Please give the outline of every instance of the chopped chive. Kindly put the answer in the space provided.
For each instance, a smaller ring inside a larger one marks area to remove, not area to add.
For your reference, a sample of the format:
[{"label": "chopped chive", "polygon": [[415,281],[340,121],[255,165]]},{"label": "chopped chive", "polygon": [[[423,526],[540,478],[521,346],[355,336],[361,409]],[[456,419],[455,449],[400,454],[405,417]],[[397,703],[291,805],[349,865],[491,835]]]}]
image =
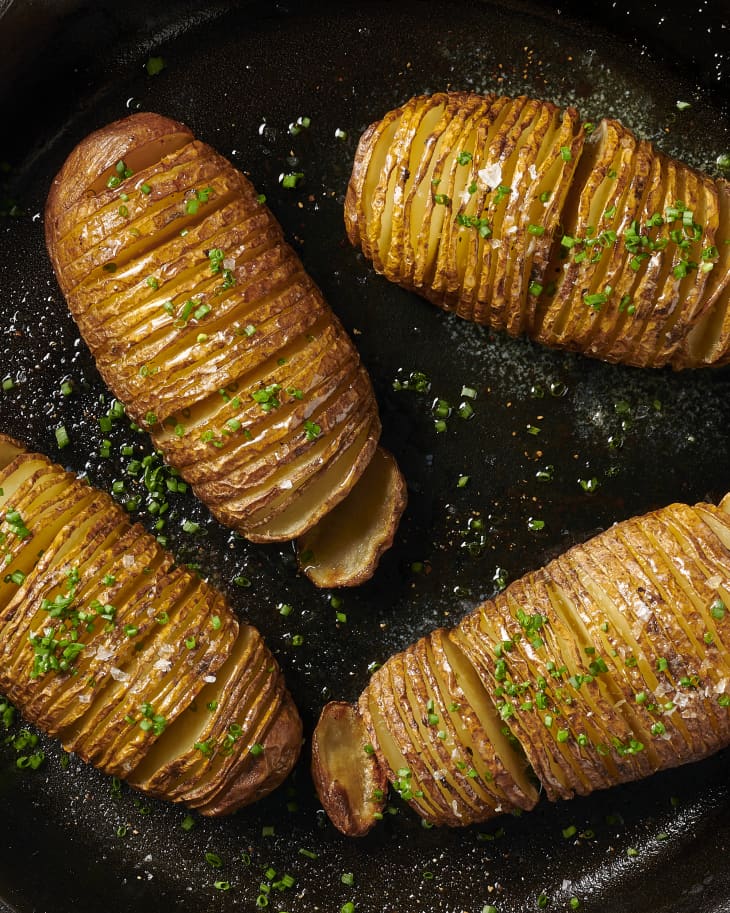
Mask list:
[{"label": "chopped chive", "polygon": [[59,449],[63,449],[70,444],[70,440],[66,427],[62,425],[55,429],[55,434],[57,445]]},{"label": "chopped chive", "polygon": [[150,56],[146,63],[146,70],[148,75],[153,76],[158,75],[166,66],[165,60],[160,56]]},{"label": "chopped chive", "polygon": [[284,189],[293,189],[297,187],[299,183],[304,177],[304,172],[291,172],[280,176],[280,183]]}]

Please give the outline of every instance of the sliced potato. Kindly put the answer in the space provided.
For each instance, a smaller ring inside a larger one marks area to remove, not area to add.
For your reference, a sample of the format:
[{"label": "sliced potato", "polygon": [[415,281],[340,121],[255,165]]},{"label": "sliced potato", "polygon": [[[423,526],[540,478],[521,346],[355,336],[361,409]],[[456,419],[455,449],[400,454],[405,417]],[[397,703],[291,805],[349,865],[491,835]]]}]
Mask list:
[{"label": "sliced potato", "polygon": [[729,186],[667,157],[614,120],[605,118],[594,128],[581,125],[576,111],[521,97],[513,99],[465,92],[441,92],[412,98],[369,127],[360,139],[345,202],[345,224],[349,237],[387,278],[466,318],[556,347],[570,349],[605,360],[640,366],[684,368],[730,362],[730,237]]},{"label": "sliced potato", "polygon": [[371,384],[354,347],[264,203],[245,176],[182,125],[154,114],[136,114],[95,132],[76,147],[54,181],[46,206],[46,243],[60,286],[104,379],[136,422],[150,431],[156,445],[218,519],[254,541],[279,541],[303,535],[338,505],[352,517],[347,547],[327,569],[327,585],[352,585],[371,576],[383,551],[389,546],[406,501],[393,495],[393,473],[371,473],[372,494],[383,505],[381,518],[357,531],[357,507],[347,507],[348,497],[374,455],[381,428]]},{"label": "sliced potato", "polygon": [[[319,797],[336,827],[346,834],[365,834],[379,818],[365,805],[363,783],[386,777],[398,793],[431,824],[453,826],[485,820],[500,812],[534,807],[540,789],[552,800],[584,794],[706,757],[730,745],[730,494],[718,506],[676,504],[618,524],[506,587],[496,598],[482,604],[451,631],[435,631],[390,659],[375,672],[355,707],[336,703],[326,710],[312,766]],[[329,773],[337,769],[337,789],[327,789]],[[368,753],[358,750],[366,737]]]},{"label": "sliced potato", "polygon": [[[223,596],[175,562],[139,524],[131,528],[125,512],[110,499],[38,454],[26,454],[18,443],[0,436],[0,534],[10,557],[10,571],[0,584],[0,691],[16,704],[25,717],[103,771],[128,779],[141,791],[198,807],[203,814],[228,814],[266,794],[286,777],[299,755],[302,728],[277,663],[254,628],[240,625]],[[217,751],[201,752],[195,743],[215,738]]]}]

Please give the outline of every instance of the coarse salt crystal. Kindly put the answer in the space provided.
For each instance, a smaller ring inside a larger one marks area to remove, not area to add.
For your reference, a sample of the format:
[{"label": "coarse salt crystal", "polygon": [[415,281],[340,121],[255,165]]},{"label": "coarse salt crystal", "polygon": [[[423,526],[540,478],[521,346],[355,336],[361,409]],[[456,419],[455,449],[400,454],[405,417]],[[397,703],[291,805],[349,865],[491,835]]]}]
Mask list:
[{"label": "coarse salt crystal", "polygon": [[125,554],[122,558],[122,563],[125,568],[129,568],[134,565],[135,559],[133,555]]},{"label": "coarse salt crystal", "polygon": [[533,181],[537,179],[537,171],[536,167],[534,163],[531,163],[528,169],[528,173],[530,177]]},{"label": "coarse salt crystal", "polygon": [[722,579],[719,575],[715,575],[707,579],[707,586],[713,589],[717,588],[722,584]]},{"label": "coarse salt crystal", "polygon": [[203,678],[204,682],[211,684],[216,682],[216,680],[217,680],[215,675],[208,675]]},{"label": "coarse salt crystal", "polygon": [[113,657],[115,651],[112,648],[105,646],[100,645],[97,649],[96,654],[97,659],[103,662],[107,661]]},{"label": "coarse salt crystal", "polygon": [[496,162],[478,171],[478,178],[491,188],[497,186],[501,182],[502,174],[502,169],[500,163]]},{"label": "coarse salt crystal", "polygon": [[130,677],[129,673],[125,672],[122,670],[114,666],[110,667],[110,674],[112,678],[116,681],[120,682],[124,682],[128,681]]},{"label": "coarse salt crystal", "polygon": [[462,191],[459,195],[459,199],[462,205],[466,206],[469,202],[471,198],[471,195],[468,188]]},{"label": "coarse salt crystal", "polygon": [[153,666],[154,669],[159,672],[166,673],[170,671],[172,667],[172,662],[168,659],[160,659],[155,662]]},{"label": "coarse salt crystal", "polygon": [[78,695],[78,701],[81,703],[86,704],[91,703],[92,697],[91,693],[82,693]]},{"label": "coarse salt crystal", "polygon": [[223,269],[234,269],[236,264],[235,259],[231,258],[227,258],[222,261]]}]

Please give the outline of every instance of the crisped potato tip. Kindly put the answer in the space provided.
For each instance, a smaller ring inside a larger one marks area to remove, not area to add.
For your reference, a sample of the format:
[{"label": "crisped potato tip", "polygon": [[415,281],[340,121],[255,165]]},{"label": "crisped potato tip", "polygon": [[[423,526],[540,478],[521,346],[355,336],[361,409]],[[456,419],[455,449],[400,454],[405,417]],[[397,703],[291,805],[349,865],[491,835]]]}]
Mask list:
[{"label": "crisped potato tip", "polygon": [[346,196],[345,221],[349,237],[388,279],[463,317],[510,333],[608,361],[638,366],[689,368],[730,362],[730,183],[715,180],[665,155],[611,118],[594,125],[582,123],[573,107],[562,110],[550,102],[459,92],[441,92],[413,98],[369,127],[360,139]]}]

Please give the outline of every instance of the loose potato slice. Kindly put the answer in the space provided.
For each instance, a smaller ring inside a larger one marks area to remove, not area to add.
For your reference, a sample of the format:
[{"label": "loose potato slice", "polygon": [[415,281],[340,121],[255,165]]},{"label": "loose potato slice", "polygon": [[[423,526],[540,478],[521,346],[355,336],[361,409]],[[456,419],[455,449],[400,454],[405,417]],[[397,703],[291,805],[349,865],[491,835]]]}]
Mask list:
[{"label": "loose potato slice", "polygon": [[[0,583],[0,691],[15,703],[28,720],[61,740],[64,746],[108,773],[131,778],[137,789],[198,807],[205,814],[226,814],[262,796],[279,784],[293,767],[301,747],[301,725],[276,662],[253,627],[240,625],[222,595],[181,567],[139,526],[130,527],[126,513],[111,500],[39,455],[24,453],[19,444],[0,435],[0,531],[11,556],[12,576]],[[202,754],[185,736],[209,737],[208,732],[230,738],[224,756]],[[186,774],[179,784],[174,773]]]},{"label": "loose potato slice", "polygon": [[583,128],[575,111],[522,97],[510,99],[464,92],[442,92],[413,98],[371,126],[360,139],[345,202],[345,223],[349,237],[387,278],[464,317],[518,335],[613,362],[677,369],[730,362],[730,254],[725,243],[730,229],[727,181],[714,181],[683,164],[670,159],[611,118]]},{"label": "loose potato slice", "polygon": [[[367,579],[390,542],[406,501],[392,495],[392,473],[373,473],[369,486],[384,485],[374,496],[384,505],[382,521],[357,530],[357,511],[344,505],[375,452],[380,430],[373,390],[355,349],[259,195],[240,172],[182,125],[154,114],[138,114],[107,126],[79,143],[54,181],[46,207],[46,242],[58,280],[102,375],[135,422],[149,429],[158,448],[220,521],[255,541],[279,541],[303,535],[339,504],[353,516],[348,553],[328,570],[329,585],[338,585],[336,568],[341,566],[349,584]],[[218,393],[236,389],[224,402],[238,401],[237,409],[225,408]]]},{"label": "loose potato slice", "polygon": [[[429,823],[458,825],[487,819],[501,811],[533,808],[538,797],[532,774],[551,801],[587,793],[705,757],[730,745],[730,494],[718,508],[708,504],[670,506],[618,524],[506,587],[496,598],[482,604],[451,631],[436,631],[390,659],[374,674],[355,707],[326,710],[315,762],[315,780],[322,803],[342,833],[362,834],[375,824],[363,797],[363,780],[384,777]],[[326,771],[339,770],[337,790],[327,790]],[[356,749],[365,732],[369,740],[367,765]],[[344,748],[338,752],[338,732],[343,731]]]},{"label": "loose potato slice", "polygon": [[[370,462],[348,497],[298,539],[298,557],[301,569],[318,587],[351,586],[359,585],[367,579],[383,553],[392,543],[396,530],[395,518],[402,514],[406,498],[405,481],[392,455],[379,446]],[[353,556],[357,543],[364,541],[368,550],[364,555],[361,550],[354,561]],[[372,535],[362,536],[363,530],[373,530]]]},{"label": "loose potato slice", "polygon": [[351,836],[362,836],[370,830],[385,807],[387,779],[373,752],[369,753],[364,749],[368,743],[367,733],[357,706],[343,702],[331,702],[325,706],[312,736],[311,770],[315,786],[333,822],[343,832]]}]

